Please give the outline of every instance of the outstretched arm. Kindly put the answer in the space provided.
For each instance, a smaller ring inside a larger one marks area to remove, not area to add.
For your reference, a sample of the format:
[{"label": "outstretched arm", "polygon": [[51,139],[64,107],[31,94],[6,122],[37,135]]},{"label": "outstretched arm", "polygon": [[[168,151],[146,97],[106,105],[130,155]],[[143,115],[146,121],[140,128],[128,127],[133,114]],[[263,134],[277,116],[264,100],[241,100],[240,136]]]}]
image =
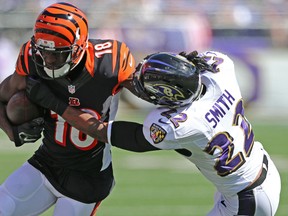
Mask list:
[{"label": "outstretched arm", "polygon": [[86,134],[103,142],[107,142],[107,123],[99,121],[90,114],[82,111],[76,108],[71,107],[67,104],[55,96],[48,86],[40,79],[35,77],[27,76],[26,79],[27,86],[26,87],[26,93],[29,99],[35,103],[45,108],[53,111],[60,115],[72,126],[76,128]]},{"label": "outstretched arm", "polygon": [[[110,141],[111,145],[125,150],[136,152],[142,152],[160,150],[152,145],[146,140],[142,131],[143,125],[138,123],[123,121],[116,121],[109,123],[100,121],[92,116],[88,113],[85,113],[80,110],[70,107],[68,107],[63,114],[62,117],[74,127],[83,132],[94,138],[98,139],[99,141],[106,142]],[[109,130],[109,135],[107,134]]]},{"label": "outstretched arm", "polygon": [[112,123],[110,133],[111,133],[110,137],[110,141],[113,146],[126,150],[132,151],[135,152],[143,152],[150,151],[159,150],[159,149],[150,144],[145,138],[143,132],[143,125],[138,123],[123,121],[116,121]]},{"label": "outstretched arm", "polygon": [[61,116],[66,121],[72,126],[76,128],[86,134],[100,141],[105,142],[110,141],[112,145],[116,146],[116,147],[132,151],[141,152],[147,151],[156,150],[156,148],[149,144],[144,137],[142,130],[142,125],[137,123],[129,122],[115,122],[111,123],[103,122],[95,118],[90,114],[69,106],[55,96],[45,84],[40,81],[42,80],[27,79],[27,94],[30,99],[36,103],[43,107],[54,111]]}]

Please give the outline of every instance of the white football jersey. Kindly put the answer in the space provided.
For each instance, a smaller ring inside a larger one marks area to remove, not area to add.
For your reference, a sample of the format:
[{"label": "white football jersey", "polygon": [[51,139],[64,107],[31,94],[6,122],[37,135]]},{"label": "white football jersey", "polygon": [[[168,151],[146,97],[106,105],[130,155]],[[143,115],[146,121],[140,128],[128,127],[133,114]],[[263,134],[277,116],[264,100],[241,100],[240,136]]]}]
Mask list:
[{"label": "white football jersey", "polygon": [[244,106],[240,90],[236,79],[233,62],[229,57],[221,53],[212,51],[210,51],[200,54],[207,57],[208,63],[218,70],[215,73],[208,71],[201,73],[201,81],[206,87],[206,93],[198,100],[187,106],[174,109],[160,107],[152,111],[146,118],[144,122],[143,132],[147,140],[154,146],[161,149],[175,149],[189,160],[195,164],[202,174],[216,186],[219,192],[228,195],[233,195],[245,188],[255,179],[262,165],[263,157],[262,145],[258,142],[254,142],[254,135],[250,124],[244,115]]}]

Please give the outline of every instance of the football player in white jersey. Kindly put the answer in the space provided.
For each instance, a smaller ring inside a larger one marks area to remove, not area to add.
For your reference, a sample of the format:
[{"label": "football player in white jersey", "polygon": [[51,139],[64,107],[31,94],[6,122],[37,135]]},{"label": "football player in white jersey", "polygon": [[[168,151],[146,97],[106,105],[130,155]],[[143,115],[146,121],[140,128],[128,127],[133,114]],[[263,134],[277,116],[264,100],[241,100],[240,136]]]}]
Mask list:
[{"label": "football player in white jersey", "polygon": [[111,144],[128,150],[139,151],[149,150],[145,145],[151,145],[158,149],[168,149],[175,150],[197,166],[200,171],[217,189],[214,208],[207,215],[212,216],[223,216],[246,215],[268,216],[275,215],[278,207],[281,187],[280,176],[273,162],[259,141],[254,140],[254,134],[250,123],[244,115],[244,104],[236,78],[233,61],[227,56],[219,52],[210,51],[199,54],[193,52],[189,54],[183,53],[177,55],[166,53],[158,53],[148,56],[138,68],[133,80],[135,88],[142,99],[161,106],[150,112],[140,127],[145,139],[141,139],[141,131],[134,129],[137,139],[129,138],[119,141],[120,137],[129,137],[132,132],[132,127],[121,122],[110,123],[108,133]]},{"label": "football player in white jersey", "polygon": [[[141,152],[165,149],[174,150],[196,165],[200,171],[217,189],[214,206],[207,216],[226,216],[245,215],[270,216],[275,215],[279,204],[281,185],[280,176],[273,162],[261,143],[255,140],[251,124],[244,115],[244,104],[236,78],[233,61],[227,56],[218,52],[210,51],[199,54],[195,51],[189,54],[184,53],[176,54],[161,52],[147,56],[137,68],[133,79],[129,83],[132,87],[131,91],[140,98],[159,106],[149,113],[143,124],[123,121],[117,121],[106,123],[91,119],[70,107],[66,109],[62,116],[71,124],[97,139],[109,142],[114,146],[131,151]],[[74,119],[70,118],[66,113],[75,112]]]}]

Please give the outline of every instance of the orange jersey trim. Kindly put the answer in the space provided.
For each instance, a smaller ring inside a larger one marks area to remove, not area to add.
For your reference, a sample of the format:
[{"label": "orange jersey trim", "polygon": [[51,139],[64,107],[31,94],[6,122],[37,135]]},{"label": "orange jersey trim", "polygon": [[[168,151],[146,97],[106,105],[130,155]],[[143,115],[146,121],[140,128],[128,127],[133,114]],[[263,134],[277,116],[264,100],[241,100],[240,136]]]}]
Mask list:
[{"label": "orange jersey trim", "polygon": [[[119,65],[118,79],[118,83],[113,89],[113,94],[116,94],[120,89],[119,87],[122,82],[128,79],[135,70],[135,60],[130,50],[125,43],[122,43],[120,48]],[[116,58],[116,54],[112,57],[115,58]],[[113,53],[114,51],[115,45],[114,47],[113,45]],[[114,59],[113,60],[113,65],[114,63]],[[115,60],[116,62],[116,59]]]},{"label": "orange jersey trim", "polygon": [[20,75],[25,76],[29,74],[29,54],[31,47],[31,43],[30,41],[28,42],[22,46],[19,54],[18,57],[16,64],[16,69],[15,67],[16,72]]},{"label": "orange jersey trim", "polygon": [[129,49],[126,45],[127,44],[123,43],[121,44],[120,53],[120,65],[118,78],[118,82],[120,82],[120,83],[126,80],[135,70],[135,60]]},{"label": "orange jersey trim", "polygon": [[91,75],[93,77],[95,72],[94,69],[94,51],[93,44],[90,42],[88,42],[88,47],[86,51],[87,55],[87,60],[86,58],[85,66],[87,70]]},{"label": "orange jersey trim", "polygon": [[96,203],[93,209],[91,214],[89,215],[92,216],[96,216],[97,211],[101,203],[101,201],[100,201]]},{"label": "orange jersey trim", "polygon": [[115,39],[113,42],[112,50],[113,48],[112,53],[112,72],[114,73],[116,65],[117,57],[117,53],[118,55],[117,50],[118,47],[117,46],[117,42]]}]

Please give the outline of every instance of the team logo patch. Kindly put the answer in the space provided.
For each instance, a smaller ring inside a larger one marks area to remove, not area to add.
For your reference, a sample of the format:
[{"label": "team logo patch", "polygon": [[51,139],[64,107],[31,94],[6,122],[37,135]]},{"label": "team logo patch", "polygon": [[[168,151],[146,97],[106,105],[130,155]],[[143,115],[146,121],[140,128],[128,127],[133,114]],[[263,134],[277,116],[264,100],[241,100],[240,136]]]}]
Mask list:
[{"label": "team logo patch", "polygon": [[79,98],[71,97],[69,97],[69,106],[80,106],[80,102]]},{"label": "team logo patch", "polygon": [[154,143],[155,144],[157,144],[163,141],[167,133],[163,128],[158,125],[154,123],[153,123],[150,128],[150,136]]}]

